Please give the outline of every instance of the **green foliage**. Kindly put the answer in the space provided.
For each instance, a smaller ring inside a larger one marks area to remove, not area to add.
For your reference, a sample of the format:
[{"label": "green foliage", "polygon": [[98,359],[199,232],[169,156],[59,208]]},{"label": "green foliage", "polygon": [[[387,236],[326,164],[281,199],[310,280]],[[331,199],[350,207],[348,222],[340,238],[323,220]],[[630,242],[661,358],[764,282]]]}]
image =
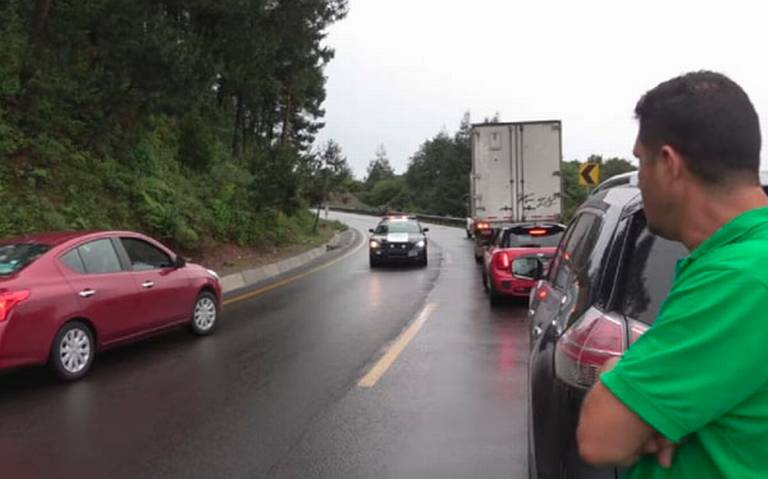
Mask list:
[{"label": "green foliage", "polygon": [[412,158],[405,175],[414,205],[418,210],[434,214],[461,217],[467,214],[466,200],[469,190],[469,173],[471,169],[470,128],[469,115],[465,113],[458,132],[452,137],[443,131],[423,144]]},{"label": "green foliage", "polygon": [[468,176],[471,169],[470,132],[471,127],[468,113],[461,120],[459,131],[452,137],[443,131],[425,142],[411,159],[405,174],[400,176],[395,175],[390,165],[383,147],[379,147],[375,159],[369,164],[367,177],[365,182],[352,181],[348,182],[348,190],[369,207],[461,217],[467,213],[466,200],[469,191]]},{"label": "green foliage", "polygon": [[601,171],[601,181],[620,174],[635,171],[637,168],[625,159],[619,158],[611,158],[602,162]]},{"label": "green foliage", "polygon": [[217,141],[208,125],[198,113],[190,113],[183,118],[180,124],[179,131],[180,129],[178,144],[178,159],[179,163],[187,165],[191,168],[198,171],[206,171],[211,168],[217,149]]},{"label": "green foliage", "polygon": [[588,195],[588,191],[586,187],[579,185],[579,168],[580,162],[577,160],[561,163],[561,173],[563,180],[563,222],[569,222],[572,218],[575,211],[586,199]]},{"label": "green foliage", "polygon": [[334,140],[330,140],[318,151],[305,157],[301,162],[300,169],[304,182],[303,195],[313,205],[324,204],[333,194],[348,191],[351,184],[355,181],[350,167],[346,158],[343,154],[341,147]]},{"label": "green foliage", "polygon": [[390,179],[396,175],[387,157],[386,151],[383,145],[379,145],[375,153],[375,157],[369,164],[367,170],[367,175],[365,181],[366,188],[370,189],[377,183],[380,181]]},{"label": "green foliage", "polygon": [[[270,244],[296,240],[311,231],[313,217],[305,212],[304,195],[316,178],[302,174],[301,165],[314,155],[307,152],[321,123],[325,93],[324,69],[334,52],[322,43],[328,26],[346,15],[347,0],[312,0],[273,2],[258,0],[127,0],[31,1],[9,0],[0,3],[0,151],[0,236],[54,229],[120,228],[142,230],[180,248],[195,249],[210,243],[231,241],[246,245]],[[324,161],[330,174],[344,183],[351,175],[337,145]]]},{"label": "green foliage", "polygon": [[406,184],[403,177],[392,177],[380,181],[375,184],[373,188],[365,197],[369,205],[382,209],[394,209],[399,210],[406,209],[409,203],[406,188]]},{"label": "green foliage", "polygon": [[0,158],[6,157],[18,151],[21,147],[23,143],[23,135],[20,131],[4,121],[2,113],[0,109]]},{"label": "green foliage", "polygon": [[[18,11],[18,7],[11,2],[0,2],[0,37],[2,41],[2,48],[0,48],[0,98],[15,94],[19,90],[18,73],[23,49],[25,44],[24,39],[24,24]],[[2,123],[2,103],[0,103],[0,126]],[[0,130],[0,142],[5,137]],[[2,151],[0,146],[0,156]]]},{"label": "green foliage", "polygon": [[290,147],[283,146],[253,155],[250,159],[253,180],[249,188],[250,193],[253,199],[253,207],[258,211],[281,210],[291,214],[296,213],[301,207],[300,188],[301,177],[296,173],[300,160],[299,154]]}]

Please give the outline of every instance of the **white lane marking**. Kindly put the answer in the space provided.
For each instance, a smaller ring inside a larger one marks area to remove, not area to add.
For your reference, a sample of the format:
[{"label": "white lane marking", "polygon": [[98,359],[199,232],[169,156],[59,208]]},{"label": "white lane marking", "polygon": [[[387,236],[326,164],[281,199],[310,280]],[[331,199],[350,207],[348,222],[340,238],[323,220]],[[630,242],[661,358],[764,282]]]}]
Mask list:
[{"label": "white lane marking", "polygon": [[359,382],[358,386],[362,388],[372,388],[388,370],[403,351],[419,332],[436,307],[436,303],[428,303],[422,310],[414,322],[404,331],[400,335],[387,352]]}]

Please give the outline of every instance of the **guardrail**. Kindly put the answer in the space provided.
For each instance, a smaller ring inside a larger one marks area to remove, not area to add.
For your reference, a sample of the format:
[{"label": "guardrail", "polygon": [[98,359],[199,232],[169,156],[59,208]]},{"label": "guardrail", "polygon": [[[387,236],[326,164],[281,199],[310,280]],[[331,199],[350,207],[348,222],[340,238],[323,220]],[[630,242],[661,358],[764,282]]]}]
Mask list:
[{"label": "guardrail", "polygon": [[[443,216],[420,214],[419,213],[411,215],[418,218],[420,222],[463,228],[466,226],[466,218],[449,217]],[[328,209],[335,211],[373,216],[382,216],[384,215],[382,211],[373,209],[368,210],[332,206]]]},{"label": "guardrail", "polygon": [[423,222],[428,223],[465,228],[466,226],[466,218],[449,217],[430,215],[417,214],[418,219]]}]

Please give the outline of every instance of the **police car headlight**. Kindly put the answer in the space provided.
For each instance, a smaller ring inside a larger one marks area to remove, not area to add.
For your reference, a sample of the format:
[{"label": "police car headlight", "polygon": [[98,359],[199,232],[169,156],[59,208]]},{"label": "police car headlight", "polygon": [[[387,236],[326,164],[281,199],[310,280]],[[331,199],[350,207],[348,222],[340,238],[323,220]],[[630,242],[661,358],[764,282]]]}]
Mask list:
[{"label": "police car headlight", "polygon": [[379,242],[375,240],[371,240],[370,243],[370,248],[375,249],[376,249],[380,248],[380,244]]},{"label": "police car headlight", "polygon": [[418,242],[417,241],[416,246],[418,248],[423,248],[427,245],[426,244],[424,240],[422,240]]}]

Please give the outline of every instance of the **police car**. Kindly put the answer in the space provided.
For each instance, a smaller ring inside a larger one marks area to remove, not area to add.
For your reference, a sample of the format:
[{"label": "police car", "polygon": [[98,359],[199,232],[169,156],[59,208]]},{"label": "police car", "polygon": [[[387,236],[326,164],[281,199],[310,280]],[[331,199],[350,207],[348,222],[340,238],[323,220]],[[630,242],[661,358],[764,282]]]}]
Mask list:
[{"label": "police car", "polygon": [[370,229],[369,250],[370,266],[373,268],[385,263],[414,263],[425,267],[428,262],[427,250],[428,246],[428,241],[425,234],[429,229],[421,226],[417,219],[406,216],[389,216],[382,219],[375,229]]}]

